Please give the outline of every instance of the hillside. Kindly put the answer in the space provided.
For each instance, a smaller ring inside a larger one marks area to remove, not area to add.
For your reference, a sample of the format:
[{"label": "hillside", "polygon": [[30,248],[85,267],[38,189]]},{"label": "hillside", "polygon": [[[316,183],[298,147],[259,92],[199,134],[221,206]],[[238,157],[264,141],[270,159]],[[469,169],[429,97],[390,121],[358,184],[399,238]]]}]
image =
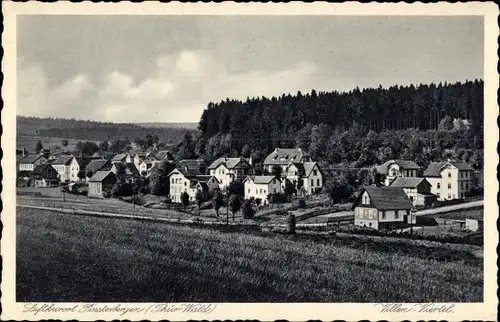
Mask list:
[{"label": "hillside", "polygon": [[128,139],[132,140],[138,137],[143,138],[148,134],[155,135],[166,142],[170,142],[175,143],[180,141],[186,132],[193,132],[193,128],[185,128],[179,124],[175,124],[169,127],[168,124],[161,126],[151,126],[143,125],[92,121],[56,118],[44,118],[17,116],[17,131],[18,135],[25,135],[43,137],[52,137],[78,140],[95,141],[99,141],[119,139]]},{"label": "hillside", "polygon": [[269,98],[264,97],[252,98],[242,101],[226,99],[218,103],[209,103],[203,113],[199,123],[200,139],[197,144],[197,150],[208,159],[224,155],[253,155],[255,162],[259,163],[269,153],[277,147],[300,147],[309,152],[314,160],[331,165],[343,165],[356,168],[373,166],[395,158],[414,160],[424,168],[429,162],[450,158],[463,160],[481,167],[483,155],[483,80],[423,85],[398,86],[361,89],[356,88],[348,92],[318,92],[290,94]]},{"label": "hillside", "polygon": [[198,123],[174,123],[168,122],[150,123],[144,122],[146,123],[134,123],[134,124],[142,127],[153,128],[170,128],[193,129],[193,130],[197,129],[198,125]]}]

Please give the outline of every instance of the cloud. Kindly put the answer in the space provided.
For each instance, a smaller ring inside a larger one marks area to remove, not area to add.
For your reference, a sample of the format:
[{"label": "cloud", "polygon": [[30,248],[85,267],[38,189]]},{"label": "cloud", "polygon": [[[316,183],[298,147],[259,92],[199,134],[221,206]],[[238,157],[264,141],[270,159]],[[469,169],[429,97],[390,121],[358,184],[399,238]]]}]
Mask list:
[{"label": "cloud", "polygon": [[[314,76],[320,71],[315,64],[306,62],[273,71],[259,70],[244,72],[229,72],[223,61],[207,51],[181,50],[175,54],[159,56],[156,60],[156,69],[146,77],[141,79],[117,70],[111,71],[99,79],[92,79],[84,73],[74,75],[53,89],[41,65],[32,65],[21,68],[19,72],[19,113],[25,115],[68,117],[116,122],[197,122],[203,110],[209,102],[217,102],[228,97],[243,100],[247,97],[262,96],[278,96],[284,93],[295,93],[299,90],[308,92],[314,84]],[[34,113],[30,108],[34,103],[38,107]]]}]

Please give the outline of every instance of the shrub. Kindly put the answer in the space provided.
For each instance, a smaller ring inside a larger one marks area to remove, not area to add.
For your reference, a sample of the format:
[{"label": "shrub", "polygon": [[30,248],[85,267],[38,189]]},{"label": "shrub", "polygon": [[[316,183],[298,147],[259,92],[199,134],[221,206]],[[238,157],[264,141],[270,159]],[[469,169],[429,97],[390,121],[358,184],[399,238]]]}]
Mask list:
[{"label": "shrub", "polygon": [[255,212],[252,206],[252,201],[250,200],[246,200],[243,205],[242,209],[243,217],[246,219],[250,219],[254,217]]}]

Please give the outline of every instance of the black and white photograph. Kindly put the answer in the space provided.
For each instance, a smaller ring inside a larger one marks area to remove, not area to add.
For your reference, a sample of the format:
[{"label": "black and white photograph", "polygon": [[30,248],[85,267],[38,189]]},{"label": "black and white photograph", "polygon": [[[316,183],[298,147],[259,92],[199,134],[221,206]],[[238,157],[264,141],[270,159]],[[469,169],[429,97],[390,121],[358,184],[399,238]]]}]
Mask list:
[{"label": "black and white photograph", "polygon": [[[211,313],[218,305],[315,303],[371,304],[380,313],[454,313],[459,305],[487,303],[485,257],[494,262],[496,240],[487,248],[485,235],[494,229],[499,207],[485,197],[488,177],[494,177],[498,156],[495,151],[498,132],[486,143],[498,111],[486,113],[485,101],[492,101],[485,93],[485,15],[312,14],[246,14],[243,10],[238,14],[100,14],[19,14],[15,16],[14,106],[4,104],[15,119],[14,131],[2,134],[3,172],[14,172],[4,161],[15,149],[15,179],[1,183],[13,193],[13,213],[1,213],[12,218],[15,255],[13,300],[35,319],[63,313],[125,313]],[[136,312],[122,308],[132,304],[153,303]],[[494,197],[499,190],[493,185],[488,196]]]}]

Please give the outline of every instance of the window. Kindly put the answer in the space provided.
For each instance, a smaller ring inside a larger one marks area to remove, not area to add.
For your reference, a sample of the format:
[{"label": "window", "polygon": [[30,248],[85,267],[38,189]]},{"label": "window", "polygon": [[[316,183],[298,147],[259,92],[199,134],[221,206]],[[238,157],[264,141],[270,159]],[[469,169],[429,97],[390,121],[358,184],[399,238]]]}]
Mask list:
[{"label": "window", "polygon": [[448,172],[448,178],[451,178],[451,172]]},{"label": "window", "polygon": [[314,181],[315,180],[311,179],[311,187],[315,186],[314,185]]},{"label": "window", "polygon": [[364,205],[365,203],[365,205],[370,203],[370,200],[368,195],[366,193],[365,195],[363,195],[362,202]]},{"label": "window", "polygon": [[414,197],[412,196],[410,196],[410,201],[413,202],[414,201]]},{"label": "window", "polygon": [[382,211],[382,219],[386,219],[386,212],[384,211]]},{"label": "window", "polygon": [[187,182],[184,182],[184,186],[187,186]]},{"label": "window", "polygon": [[276,193],[276,188],[275,189],[274,187],[273,192]]},{"label": "window", "polygon": [[395,215],[395,219],[398,219],[399,218],[399,214],[397,210],[394,211]]},{"label": "window", "polygon": [[320,179],[317,179],[317,186],[320,186]]},{"label": "window", "polygon": [[248,191],[249,195],[251,191],[249,188]]},{"label": "window", "polygon": [[369,223],[369,227],[372,227],[372,223]]},{"label": "window", "polygon": [[469,188],[469,187],[468,183],[465,183],[465,189],[468,190]]},{"label": "window", "polygon": [[451,194],[448,194],[448,199],[451,199]]},{"label": "window", "polygon": [[440,189],[440,183],[437,183],[437,188]]},{"label": "window", "polygon": [[260,189],[260,194],[264,193],[263,192],[263,189]]},{"label": "window", "polygon": [[171,179],[172,185],[174,182],[174,178]]},{"label": "window", "polygon": [[451,183],[448,183],[448,189],[451,189]]},{"label": "window", "polygon": [[316,176],[317,174],[317,170],[313,170],[313,175]]}]

